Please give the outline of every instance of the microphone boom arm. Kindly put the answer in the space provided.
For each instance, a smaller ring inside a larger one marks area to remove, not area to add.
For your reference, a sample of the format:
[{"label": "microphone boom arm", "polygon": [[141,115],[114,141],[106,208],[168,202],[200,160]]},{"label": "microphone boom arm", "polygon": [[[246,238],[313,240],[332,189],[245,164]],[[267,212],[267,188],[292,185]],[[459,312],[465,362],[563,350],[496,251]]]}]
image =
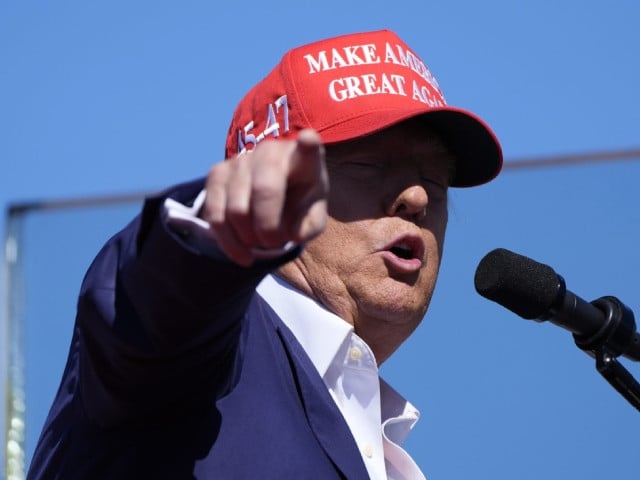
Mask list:
[{"label": "microphone boom arm", "polygon": [[616,359],[602,349],[599,349],[596,353],[596,369],[607,381],[612,387],[616,390],[633,406],[640,411],[640,384],[634,378]]},{"label": "microphone boom arm", "polygon": [[633,312],[617,298],[612,296],[604,296],[590,303],[605,313],[606,321],[600,330],[589,336],[573,334],[574,340],[578,347],[596,359],[596,369],[611,386],[617,391],[633,406],[640,412],[640,385],[624,366],[617,361],[616,357],[630,350],[635,350],[639,347],[634,316]]}]

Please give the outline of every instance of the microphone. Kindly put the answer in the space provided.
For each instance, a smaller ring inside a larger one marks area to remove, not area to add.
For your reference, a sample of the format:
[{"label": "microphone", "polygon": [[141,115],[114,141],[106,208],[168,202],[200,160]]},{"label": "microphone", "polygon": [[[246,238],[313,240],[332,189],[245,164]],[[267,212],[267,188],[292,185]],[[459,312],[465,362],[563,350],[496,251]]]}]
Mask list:
[{"label": "microphone", "polygon": [[615,297],[602,297],[590,303],[567,290],[564,279],[554,271],[551,267],[505,249],[498,248],[490,252],[479,262],[474,279],[476,291],[482,296],[497,303],[524,318],[539,321],[549,321],[572,332],[577,346],[589,353],[605,347],[608,353],[617,356],[621,354],[635,361],[640,361],[640,337],[635,331],[635,323],[633,312]]}]

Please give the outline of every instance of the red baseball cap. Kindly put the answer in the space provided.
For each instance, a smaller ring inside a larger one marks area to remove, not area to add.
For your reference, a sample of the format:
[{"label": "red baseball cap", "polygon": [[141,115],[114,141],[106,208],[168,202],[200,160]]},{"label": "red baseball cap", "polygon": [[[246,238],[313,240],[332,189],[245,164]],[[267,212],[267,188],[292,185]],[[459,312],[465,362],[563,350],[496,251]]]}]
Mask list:
[{"label": "red baseball cap", "polygon": [[436,131],[457,159],[456,172],[451,186],[466,187],[483,184],[498,176],[503,160],[500,144],[491,129],[477,116],[463,109],[447,106],[440,87],[428,68],[416,54],[394,33],[388,30],[381,30],[340,36],[308,44],[288,51],[277,66],[260,82],[252,88],[237,106],[229,130],[225,150],[225,159],[253,149],[259,142],[267,138],[293,139],[301,129],[314,128],[326,144],[343,142],[371,134],[413,117],[424,115],[430,128]]}]

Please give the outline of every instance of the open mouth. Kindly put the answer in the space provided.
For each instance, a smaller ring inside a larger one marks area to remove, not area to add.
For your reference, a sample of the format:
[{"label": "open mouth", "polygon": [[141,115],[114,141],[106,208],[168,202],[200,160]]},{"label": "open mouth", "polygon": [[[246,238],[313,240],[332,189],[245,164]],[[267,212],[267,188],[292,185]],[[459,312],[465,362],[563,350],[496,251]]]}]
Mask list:
[{"label": "open mouth", "polygon": [[420,238],[411,236],[407,236],[396,240],[385,249],[401,260],[417,260],[422,262],[424,254],[424,245]]},{"label": "open mouth", "polygon": [[391,247],[390,251],[395,255],[399,257],[408,260],[416,257],[415,256],[412,248],[408,246],[400,245],[395,246]]}]

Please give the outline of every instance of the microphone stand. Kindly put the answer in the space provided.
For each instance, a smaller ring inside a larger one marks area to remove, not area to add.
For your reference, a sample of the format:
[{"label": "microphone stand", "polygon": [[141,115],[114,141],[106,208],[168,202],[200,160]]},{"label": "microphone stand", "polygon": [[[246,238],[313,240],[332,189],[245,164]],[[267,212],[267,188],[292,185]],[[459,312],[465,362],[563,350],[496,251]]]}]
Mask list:
[{"label": "microphone stand", "polygon": [[634,313],[616,297],[604,296],[590,303],[603,311],[606,317],[606,321],[602,328],[594,334],[589,336],[573,335],[576,345],[581,349],[596,359],[596,370],[633,406],[640,411],[640,385],[629,372],[616,360],[619,355],[624,355],[636,338]]}]

